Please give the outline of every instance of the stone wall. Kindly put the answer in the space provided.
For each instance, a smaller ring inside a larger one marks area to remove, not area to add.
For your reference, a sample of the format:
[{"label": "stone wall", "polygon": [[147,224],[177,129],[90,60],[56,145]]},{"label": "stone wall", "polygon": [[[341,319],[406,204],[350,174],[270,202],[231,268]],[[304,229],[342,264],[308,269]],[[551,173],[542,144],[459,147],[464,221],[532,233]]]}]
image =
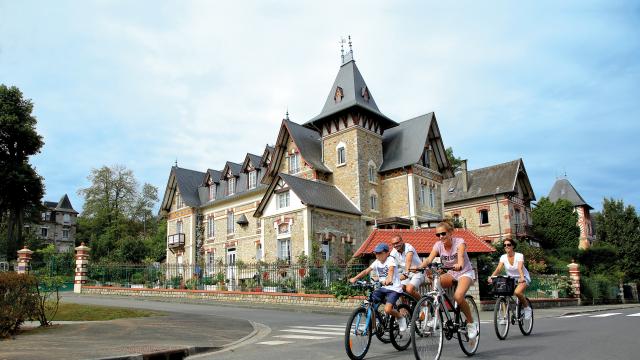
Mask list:
[{"label": "stone wall", "polygon": [[[311,222],[313,225],[313,237],[314,241],[329,241],[331,259],[340,262],[350,260],[345,257],[345,253],[349,251],[353,254],[366,239],[367,233],[365,226],[365,222],[356,216],[350,216],[333,212],[316,209],[312,211]],[[341,232],[329,240],[324,237],[324,232],[331,233],[333,229]]]},{"label": "stone wall", "polygon": [[395,217],[409,217],[409,206],[407,174],[400,170],[396,175],[390,178],[388,174],[382,181],[381,188],[382,188],[381,201],[381,210],[380,218]]},{"label": "stone wall", "polygon": [[[263,230],[264,236],[263,240],[264,252],[264,256],[263,260],[267,262],[273,262],[277,261],[278,237],[285,238],[289,237],[291,240],[291,261],[295,262],[296,257],[305,250],[304,238],[305,240],[305,233],[304,216],[305,210],[297,210],[292,212],[270,217],[263,217],[262,219],[264,226]],[[289,235],[282,234],[278,236],[278,225],[284,223],[290,223]]]},{"label": "stone wall", "polygon": [[[358,131],[356,127],[352,127],[334,134],[323,137],[323,154],[325,166],[332,171],[331,182],[337,187],[358,207],[362,209],[361,189],[360,170],[358,162],[359,151],[358,142]],[[346,154],[346,160],[345,164],[338,164],[337,153],[337,149],[339,145],[344,145]]]},{"label": "stone wall", "polygon": [[[466,228],[470,230],[480,237],[497,241],[500,239],[500,229],[502,232],[502,237],[511,236],[511,219],[510,212],[512,211],[509,200],[502,195],[498,195],[498,205],[494,196],[478,199],[474,199],[455,203],[454,205],[450,204],[445,204],[445,216],[449,216],[453,217],[457,214],[462,221],[466,219]],[[480,225],[480,211],[485,209],[488,210],[489,223],[484,225]]]}]

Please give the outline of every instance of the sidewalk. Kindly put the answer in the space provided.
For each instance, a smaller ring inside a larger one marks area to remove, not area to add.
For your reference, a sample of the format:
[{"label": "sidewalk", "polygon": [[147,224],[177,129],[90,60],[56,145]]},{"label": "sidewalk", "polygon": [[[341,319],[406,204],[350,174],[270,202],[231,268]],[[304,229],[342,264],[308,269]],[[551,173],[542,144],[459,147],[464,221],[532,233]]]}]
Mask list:
[{"label": "sidewalk", "polygon": [[[254,336],[263,326],[245,321],[215,315],[168,312],[167,315],[145,318],[132,318],[108,321],[88,322],[65,322],[48,329],[32,328],[25,331],[14,339],[0,341],[0,360],[58,359],[181,359],[187,355],[210,352],[236,346]],[[539,319],[586,312],[607,311],[630,308],[639,308],[640,304],[621,305],[577,306],[558,308],[534,309],[535,318]],[[480,316],[481,320],[493,321],[493,311],[481,311]],[[292,311],[291,306],[280,306],[281,310]],[[186,299],[175,299],[182,303]],[[191,302],[202,304],[202,300]],[[166,355],[176,353],[171,358]],[[271,309],[277,308],[270,304]]]}]

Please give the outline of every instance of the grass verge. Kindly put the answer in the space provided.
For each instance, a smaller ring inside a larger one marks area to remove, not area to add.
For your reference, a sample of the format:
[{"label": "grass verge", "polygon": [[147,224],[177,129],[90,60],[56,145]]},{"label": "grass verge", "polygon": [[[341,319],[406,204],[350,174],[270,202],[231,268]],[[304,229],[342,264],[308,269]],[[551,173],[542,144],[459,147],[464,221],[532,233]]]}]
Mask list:
[{"label": "grass verge", "polygon": [[138,309],[92,305],[77,304],[71,303],[62,303],[61,301],[57,314],[52,320],[55,321],[92,321],[111,320],[123,318],[147,317],[154,316],[161,316],[166,314],[162,312]]}]

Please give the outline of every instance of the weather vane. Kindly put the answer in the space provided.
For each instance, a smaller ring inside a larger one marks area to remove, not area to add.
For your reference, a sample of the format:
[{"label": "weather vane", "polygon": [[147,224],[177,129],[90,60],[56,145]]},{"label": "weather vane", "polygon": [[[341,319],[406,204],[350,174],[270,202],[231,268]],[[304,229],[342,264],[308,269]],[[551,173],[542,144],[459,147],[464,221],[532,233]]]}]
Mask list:
[{"label": "weather vane", "polygon": [[[343,64],[347,61],[353,60],[353,54],[351,37],[349,34],[346,40],[343,36],[340,40],[341,52],[341,59]],[[348,44],[349,48],[349,52],[345,55],[344,48],[345,44]]]}]

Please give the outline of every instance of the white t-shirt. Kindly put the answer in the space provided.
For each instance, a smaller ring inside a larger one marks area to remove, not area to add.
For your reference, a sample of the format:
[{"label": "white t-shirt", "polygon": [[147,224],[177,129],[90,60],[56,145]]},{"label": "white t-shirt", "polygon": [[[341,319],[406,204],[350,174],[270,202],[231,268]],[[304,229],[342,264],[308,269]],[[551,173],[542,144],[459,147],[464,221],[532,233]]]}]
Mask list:
[{"label": "white t-shirt", "polygon": [[[505,269],[507,274],[507,276],[519,279],[520,275],[518,268],[520,262],[524,262],[524,257],[522,253],[516,252],[514,256],[513,265],[509,263],[507,254],[503,254],[500,259],[500,262],[503,263]],[[523,271],[526,282],[530,282],[530,276],[528,270],[523,265]]]},{"label": "white t-shirt", "polygon": [[404,252],[400,253],[396,248],[393,248],[390,253],[390,256],[394,258],[398,264],[402,272],[407,272],[406,257],[408,253],[413,253],[411,266],[408,268],[416,268],[420,267],[421,263],[420,257],[414,247],[408,243],[404,243]]},{"label": "white t-shirt", "polygon": [[388,275],[389,268],[394,267],[393,281],[391,285],[386,285],[382,287],[397,292],[402,292],[402,287],[399,276],[399,272],[398,267],[396,261],[392,256],[388,256],[384,263],[383,263],[376,259],[369,267],[376,271],[379,277],[379,281],[381,282],[385,281]]}]

